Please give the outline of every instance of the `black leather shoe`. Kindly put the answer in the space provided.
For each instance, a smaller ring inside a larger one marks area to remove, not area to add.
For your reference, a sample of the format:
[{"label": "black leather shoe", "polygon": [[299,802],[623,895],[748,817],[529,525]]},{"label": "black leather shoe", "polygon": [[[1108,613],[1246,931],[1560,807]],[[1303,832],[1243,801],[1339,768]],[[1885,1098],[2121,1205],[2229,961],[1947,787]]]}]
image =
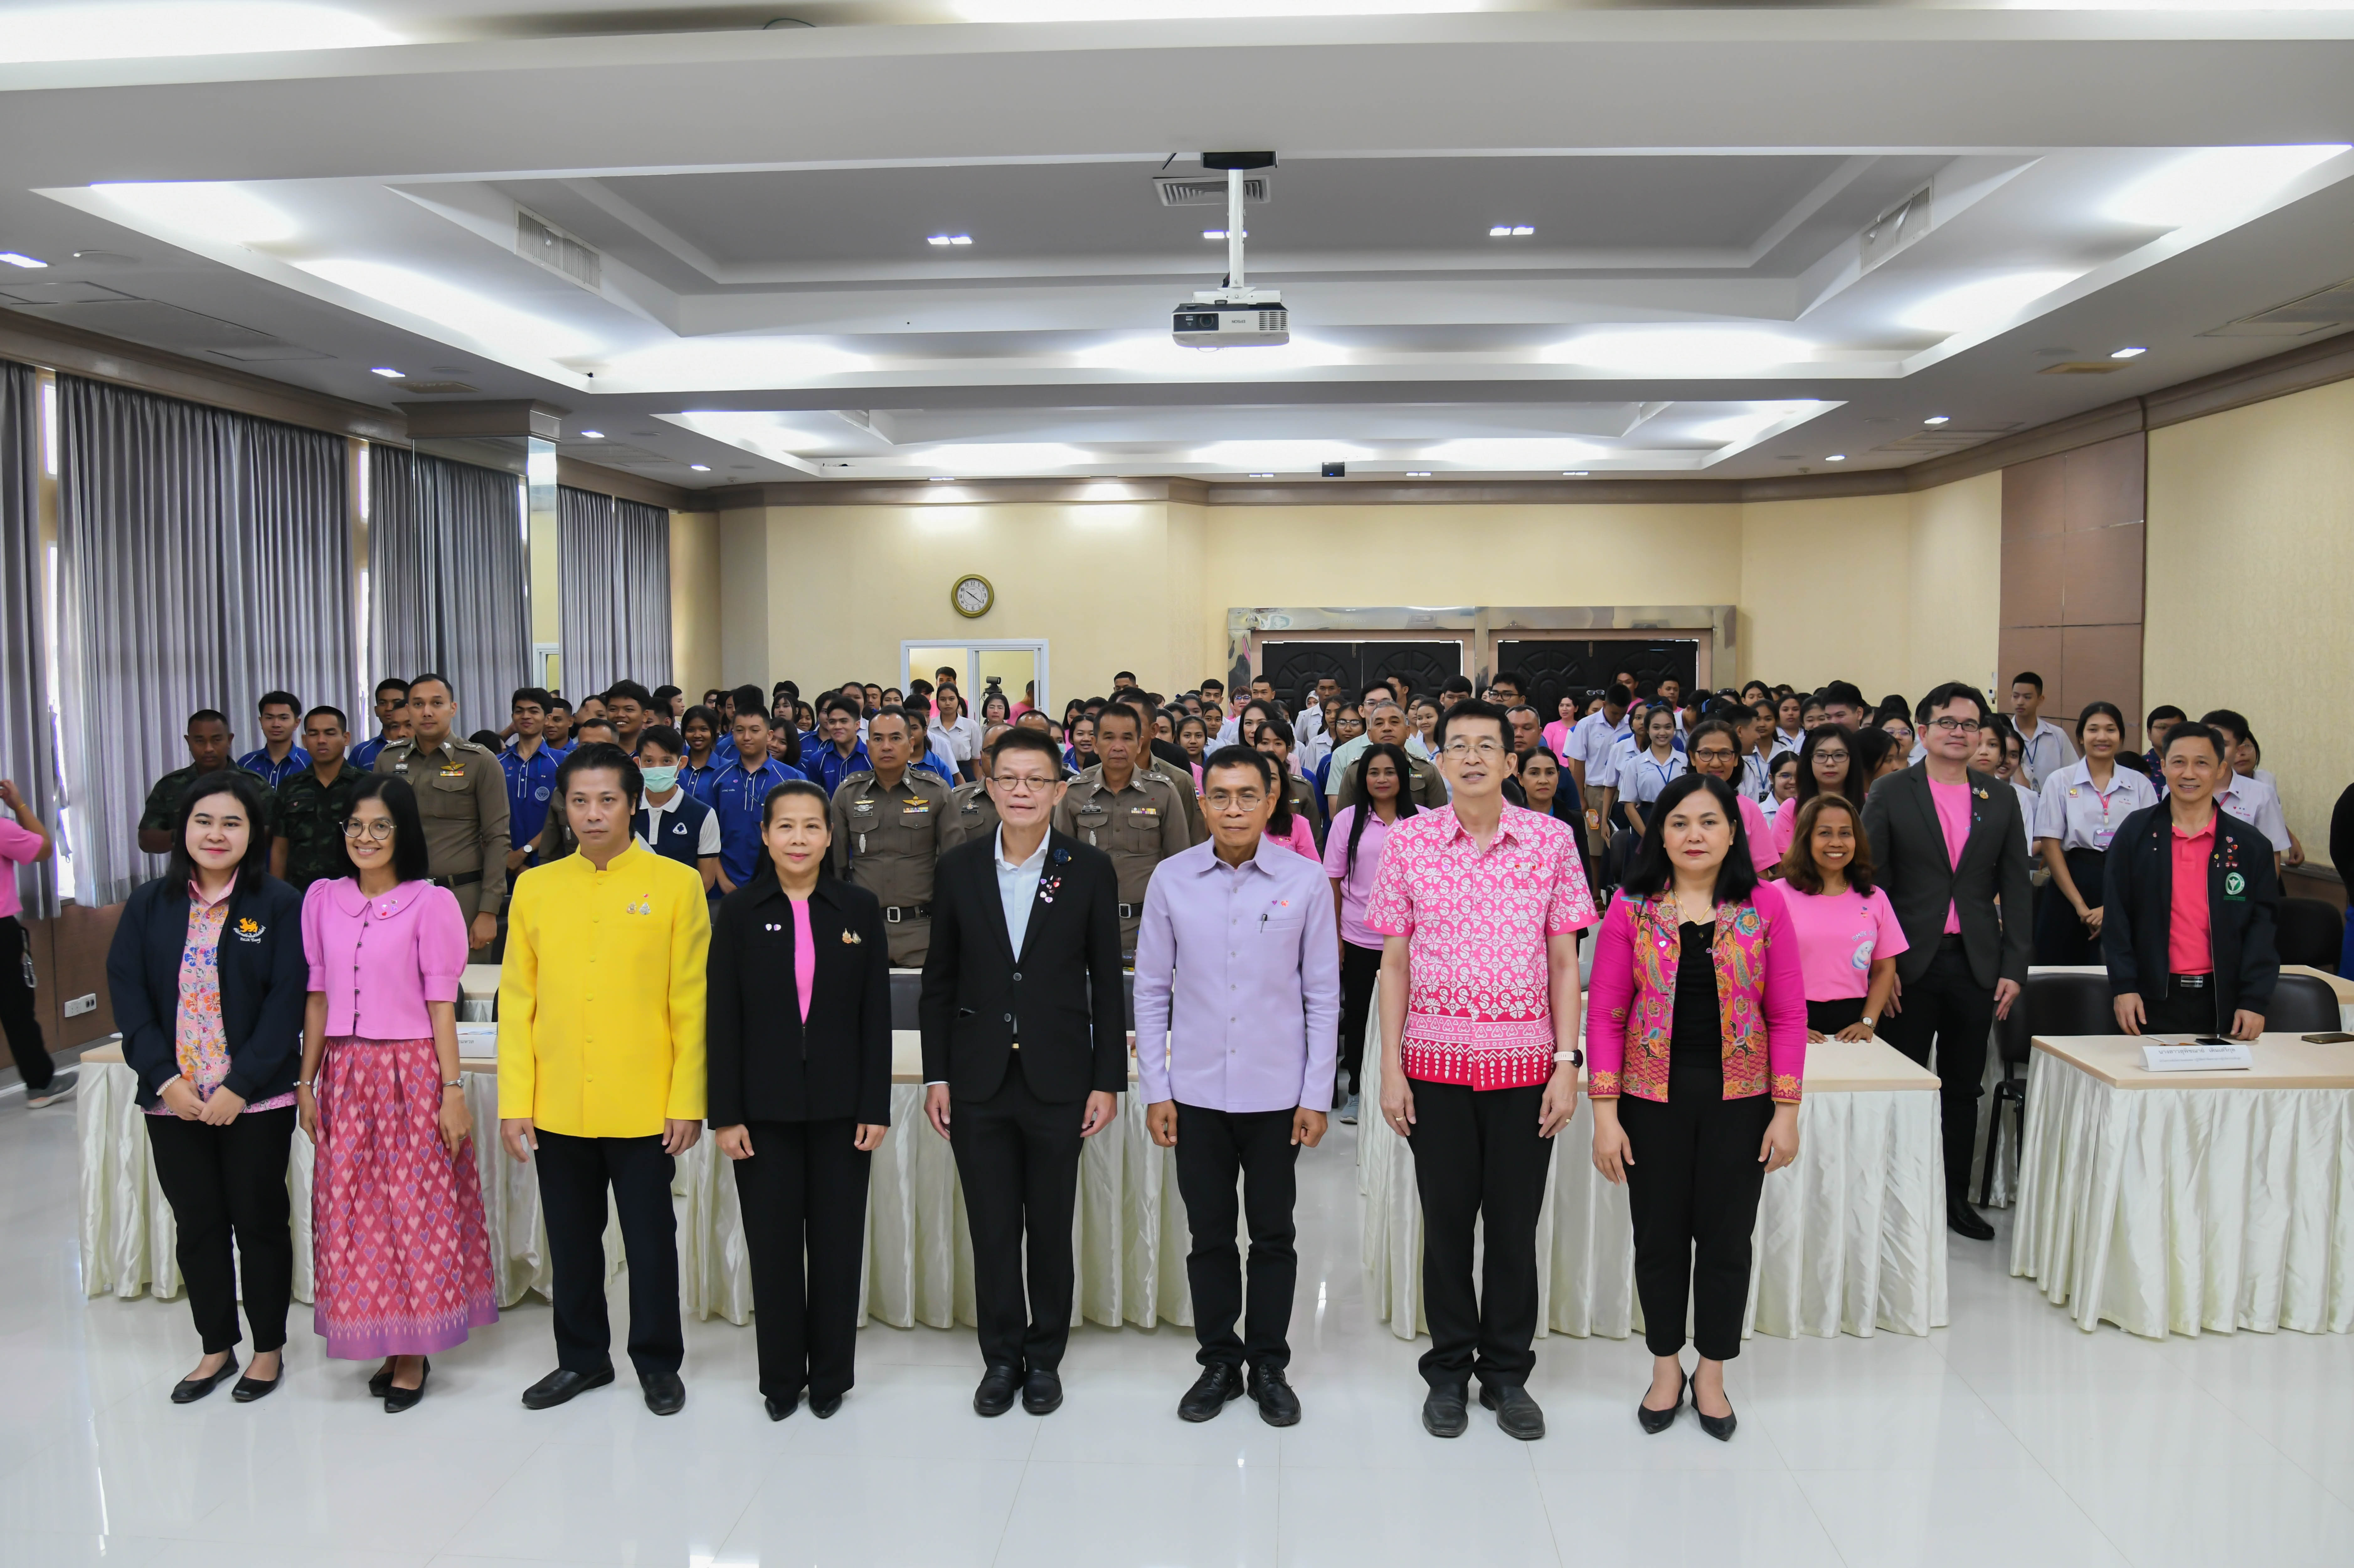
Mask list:
[{"label": "black leather shoe", "polygon": [[1468,1410],[1466,1388],[1462,1383],[1433,1385],[1426,1398],[1421,1417],[1426,1430],[1435,1436],[1449,1439],[1459,1436],[1468,1429]]},{"label": "black leather shoe", "polygon": [[1727,1403],[1727,1414],[1721,1417],[1712,1417],[1700,1410],[1695,1397],[1694,1405],[1695,1414],[1702,1429],[1711,1436],[1720,1441],[1730,1441],[1737,1426],[1737,1415]]},{"label": "black leather shoe", "polygon": [[231,1390],[231,1397],[236,1403],[248,1404],[256,1402],[275,1392],[284,1380],[285,1373],[281,1356],[279,1377],[264,1382],[247,1376],[239,1378]]},{"label": "black leather shoe", "polygon": [[843,1393],[837,1393],[822,1399],[812,1396],[810,1403],[811,1413],[820,1419],[829,1419],[840,1411],[844,1397]]},{"label": "black leather shoe", "polygon": [[403,1389],[396,1385],[388,1385],[383,1401],[384,1408],[387,1414],[397,1414],[411,1408],[422,1400],[429,1377],[430,1364],[429,1358],[423,1360],[419,1383],[415,1389]]},{"label": "black leather shoe", "polygon": [[764,1407],[769,1417],[773,1422],[781,1422],[793,1414],[799,1404],[798,1396],[790,1402],[764,1395]]},{"label": "black leather shoe", "polygon": [[1949,1201],[1947,1214],[1949,1230],[1968,1239],[1983,1241],[1992,1240],[1996,1234],[1995,1228],[1974,1210],[1967,1201]]},{"label": "black leather shoe", "polygon": [[1300,1403],[1281,1368],[1254,1368],[1249,1375],[1246,1393],[1257,1404],[1263,1420],[1268,1425],[1280,1427],[1297,1425],[1301,1415]]},{"label": "black leather shoe", "polygon": [[1497,1413],[1499,1429],[1508,1436],[1525,1442],[1542,1439],[1545,1435],[1545,1424],[1542,1409],[1522,1385],[1514,1384],[1490,1385],[1483,1383],[1479,1400],[1482,1406]]},{"label": "black leather shoe", "polygon": [[388,1357],[368,1382],[367,1387],[370,1397],[381,1400],[390,1392],[394,1374],[393,1367],[397,1358]]},{"label": "black leather shoe", "polygon": [[1055,1369],[1031,1368],[1027,1372],[1022,1388],[1022,1402],[1026,1413],[1042,1417],[1057,1410],[1063,1402],[1063,1390],[1058,1372]]},{"label": "black leather shoe", "polygon": [[1688,1374],[1679,1386],[1676,1403],[1666,1410],[1655,1410],[1639,1402],[1638,1411],[1638,1422],[1648,1435],[1658,1435],[1666,1431],[1673,1425],[1683,1404],[1690,1381]]},{"label": "black leather shoe", "polygon": [[238,1373],[239,1364],[234,1356],[229,1356],[216,1372],[207,1377],[182,1379],[175,1387],[170,1395],[171,1402],[176,1404],[190,1404],[206,1396],[222,1383]]},{"label": "black leather shoe", "polygon": [[1177,1408],[1182,1420],[1193,1423],[1205,1422],[1218,1415],[1227,1403],[1241,1396],[1244,1392],[1244,1380],[1238,1369],[1220,1361],[1204,1367]]},{"label": "black leather shoe", "polygon": [[559,1406],[588,1390],[608,1385],[615,1380],[610,1364],[595,1373],[582,1373],[560,1368],[529,1387],[523,1395],[523,1404],[534,1411]]},{"label": "black leather shoe", "polygon": [[988,1367],[973,1398],[973,1406],[977,1414],[985,1417],[999,1417],[1010,1411],[1022,1389],[1023,1376],[1020,1367],[1010,1364],[992,1364]]},{"label": "black leather shoe", "polygon": [[686,1404],[686,1393],[683,1381],[675,1371],[642,1374],[642,1385],[646,1407],[656,1415],[665,1416],[677,1414]]}]

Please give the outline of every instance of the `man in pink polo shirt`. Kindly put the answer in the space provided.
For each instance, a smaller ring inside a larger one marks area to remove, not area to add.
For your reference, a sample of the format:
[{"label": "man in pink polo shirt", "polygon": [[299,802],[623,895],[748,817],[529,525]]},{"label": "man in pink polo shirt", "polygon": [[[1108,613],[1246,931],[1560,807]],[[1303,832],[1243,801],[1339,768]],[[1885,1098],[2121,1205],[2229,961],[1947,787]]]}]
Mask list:
[{"label": "man in pink polo shirt", "polygon": [[[1428,1387],[1422,1420],[1434,1436],[1457,1437],[1468,1427],[1468,1381],[1475,1373],[1502,1431],[1527,1441],[1544,1436],[1543,1414],[1526,1391],[1540,1302],[1533,1239],[1554,1136],[1575,1111],[1581,1001],[1575,933],[1598,920],[1568,824],[1506,803],[1501,793],[1513,757],[1508,719],[1497,706],[1468,698],[1441,713],[1432,739],[1452,801],[1392,826],[1364,918],[1385,939],[1380,989],[1382,1043],[1381,1113],[1390,1127],[1411,1141],[1425,1219],[1423,1296],[1433,1343],[1419,1363]],[[1473,1288],[1473,1229],[1484,1218],[1484,1299]]]}]

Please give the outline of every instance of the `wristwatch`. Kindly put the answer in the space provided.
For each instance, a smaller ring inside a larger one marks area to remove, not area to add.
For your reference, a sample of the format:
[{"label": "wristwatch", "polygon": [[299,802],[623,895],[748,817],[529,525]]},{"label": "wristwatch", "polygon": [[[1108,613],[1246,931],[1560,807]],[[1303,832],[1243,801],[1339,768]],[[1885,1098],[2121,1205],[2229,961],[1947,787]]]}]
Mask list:
[{"label": "wristwatch", "polygon": [[1566,1064],[1575,1066],[1583,1066],[1585,1063],[1585,1054],[1581,1048],[1568,1051],[1556,1051],[1553,1055],[1553,1060],[1558,1064]]},{"label": "wristwatch", "polygon": [[1860,1022],[1869,1030],[1876,1030],[1876,1018],[1868,1014],[1860,1016]]}]

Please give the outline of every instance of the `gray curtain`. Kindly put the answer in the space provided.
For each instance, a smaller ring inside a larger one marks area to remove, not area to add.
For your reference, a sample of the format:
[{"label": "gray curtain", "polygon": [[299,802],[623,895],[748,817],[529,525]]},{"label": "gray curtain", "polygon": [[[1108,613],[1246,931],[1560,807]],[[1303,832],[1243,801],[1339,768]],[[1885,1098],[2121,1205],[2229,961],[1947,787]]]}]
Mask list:
[{"label": "gray curtain", "polygon": [[[37,375],[31,366],[0,363],[0,778],[10,779],[53,834],[60,828],[55,751],[46,678],[46,567],[39,535],[37,494],[41,459]],[[52,862],[13,868],[26,915],[45,919],[58,913],[57,884]]]},{"label": "gray curtain", "polygon": [[152,781],[187,762],[180,728],[190,711],[211,706],[228,715],[240,752],[260,744],[253,704],[270,688],[345,705],[357,668],[345,439],[64,376],[58,378],[60,471],[58,539],[60,687],[66,775],[74,788],[78,900],[95,906],[118,901],[161,862],[136,853],[135,825]]},{"label": "gray curtain", "polygon": [[604,690],[620,679],[631,677],[651,687],[669,681],[673,656],[670,604],[669,513],[663,508],[568,488],[559,490],[562,671],[565,688],[574,697]]},{"label": "gray curtain", "polygon": [[457,734],[504,727],[512,691],[527,681],[531,669],[528,553],[519,482],[513,474],[374,444],[370,449],[370,669],[377,678],[438,672],[451,681],[458,705]]}]

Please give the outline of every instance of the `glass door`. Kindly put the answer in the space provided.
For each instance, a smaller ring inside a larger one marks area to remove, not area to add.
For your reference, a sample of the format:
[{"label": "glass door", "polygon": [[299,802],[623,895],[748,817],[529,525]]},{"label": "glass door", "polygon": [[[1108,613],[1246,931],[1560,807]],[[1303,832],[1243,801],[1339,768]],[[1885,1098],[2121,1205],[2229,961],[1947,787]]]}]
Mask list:
[{"label": "glass door", "polygon": [[1010,715],[1018,715],[1026,705],[1046,709],[1051,700],[1048,683],[1048,646],[1045,641],[989,640],[947,642],[911,640],[903,641],[903,667],[907,680],[921,678],[938,683],[942,668],[954,672],[959,689],[972,713],[979,716],[992,692],[1003,694]]}]

